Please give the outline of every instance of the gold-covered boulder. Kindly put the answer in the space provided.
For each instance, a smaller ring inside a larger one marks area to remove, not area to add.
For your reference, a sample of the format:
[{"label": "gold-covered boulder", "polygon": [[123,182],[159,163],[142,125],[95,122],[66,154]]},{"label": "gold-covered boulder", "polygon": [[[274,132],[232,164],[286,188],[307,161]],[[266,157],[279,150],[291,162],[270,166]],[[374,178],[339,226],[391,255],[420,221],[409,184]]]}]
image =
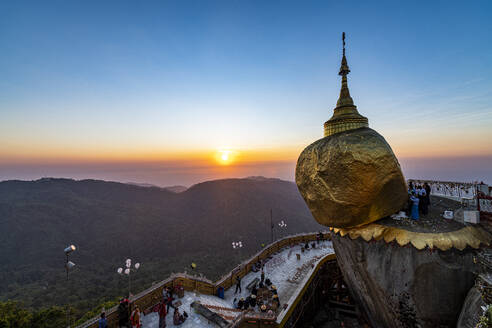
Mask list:
[{"label": "gold-covered boulder", "polygon": [[363,225],[393,214],[401,209],[405,204],[408,198],[406,184],[399,164],[391,148],[382,136],[369,127],[367,118],[359,114],[348,89],[347,75],[350,72],[345,55],[345,34],[343,34],[343,54],[339,74],[342,78],[342,84],[339,98],[332,117],[324,125],[324,131],[325,137],[306,147],[299,157],[296,170],[296,182],[299,190],[314,217],[319,223],[330,227],[345,228]]},{"label": "gold-covered boulder", "polygon": [[375,221],[399,211],[405,204],[407,200],[407,193],[405,181],[398,162],[390,147],[383,137],[375,131],[366,127],[340,132],[321,139],[306,147],[299,157],[296,170],[296,182],[299,190],[315,219],[321,224],[331,227],[346,228],[365,224]]}]

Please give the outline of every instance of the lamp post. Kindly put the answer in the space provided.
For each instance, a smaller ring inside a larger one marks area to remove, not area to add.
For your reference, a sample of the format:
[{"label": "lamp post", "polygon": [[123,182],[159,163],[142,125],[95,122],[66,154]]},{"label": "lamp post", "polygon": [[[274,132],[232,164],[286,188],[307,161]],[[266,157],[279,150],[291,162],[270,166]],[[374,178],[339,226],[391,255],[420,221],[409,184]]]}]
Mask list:
[{"label": "lamp post", "polygon": [[125,274],[126,275],[128,276],[128,299],[130,299],[131,293],[131,271],[133,270],[135,271],[139,269],[140,265],[140,263],[135,263],[134,268],[132,268],[131,263],[131,259],[127,259],[125,262],[125,269],[124,269],[121,267],[117,269],[117,273],[121,275]]},{"label": "lamp post", "polygon": [[233,249],[239,249],[239,254],[241,260],[241,255],[242,255],[241,251],[240,251],[243,246],[242,241],[238,241],[236,242],[232,242],[232,245]]},{"label": "lamp post", "polygon": [[[243,246],[242,241],[238,241],[236,242],[232,242],[232,248],[234,249],[238,249],[240,250]],[[232,270],[231,273],[231,287],[233,283],[233,274],[234,270]],[[241,253],[239,250],[240,260],[241,258]]]},{"label": "lamp post", "polygon": [[[276,227],[274,223],[273,224],[273,219],[272,210],[270,211],[270,215],[271,223],[270,221],[271,231],[271,243],[273,243],[275,238],[274,237],[274,230]],[[283,229],[287,227],[287,225],[284,220],[281,220],[281,221],[277,223],[278,227]]]},{"label": "lamp post", "polygon": [[[71,261],[69,261],[69,255],[77,249],[74,245],[68,245],[64,250],[64,252],[66,256],[66,261],[65,266],[66,274],[67,288],[69,288],[69,271],[70,271],[75,267],[75,263]],[[71,303],[67,302],[67,327],[70,327],[70,304]]]},{"label": "lamp post", "polygon": [[282,229],[286,228],[287,226],[287,224],[283,221],[285,220],[281,220],[278,224],[278,227]]}]

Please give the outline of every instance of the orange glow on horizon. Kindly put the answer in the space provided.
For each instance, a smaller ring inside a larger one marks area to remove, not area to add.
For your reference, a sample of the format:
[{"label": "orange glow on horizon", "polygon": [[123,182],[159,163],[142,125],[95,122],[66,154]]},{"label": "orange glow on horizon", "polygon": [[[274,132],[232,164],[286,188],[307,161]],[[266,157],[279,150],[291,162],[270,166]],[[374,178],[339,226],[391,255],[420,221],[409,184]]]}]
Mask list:
[{"label": "orange glow on horizon", "polygon": [[295,161],[302,149],[302,146],[296,148],[274,149],[244,149],[222,148],[215,150],[192,149],[170,150],[163,151],[159,150],[125,149],[82,149],[84,148],[60,149],[52,148],[50,149],[18,148],[14,151],[4,152],[0,151],[0,164],[38,164],[42,165],[61,164],[85,164],[108,163],[161,163],[175,162],[188,163],[191,165],[204,165],[208,166],[212,165],[229,166],[232,164],[250,164],[258,162],[291,161]]},{"label": "orange glow on horizon", "polygon": [[[134,144],[104,144],[96,145],[92,144],[72,146],[61,144],[43,144],[39,142],[15,142],[3,139],[0,145],[0,164],[54,165],[71,164],[124,163],[166,163],[177,162],[184,163],[188,166],[216,166],[223,169],[229,166],[250,165],[257,163],[276,162],[282,161],[289,162],[295,162],[303,149],[309,144],[311,140],[304,140],[293,145],[273,145],[264,148],[258,147],[247,148],[234,146],[213,148],[209,147],[197,148],[199,147],[157,146]],[[386,133],[386,139],[398,158],[428,158],[470,156],[492,156],[492,139],[482,138],[480,143],[474,142],[474,138],[481,133],[475,132],[455,138],[444,136],[436,136],[429,133],[425,143],[417,136],[393,133]]]}]

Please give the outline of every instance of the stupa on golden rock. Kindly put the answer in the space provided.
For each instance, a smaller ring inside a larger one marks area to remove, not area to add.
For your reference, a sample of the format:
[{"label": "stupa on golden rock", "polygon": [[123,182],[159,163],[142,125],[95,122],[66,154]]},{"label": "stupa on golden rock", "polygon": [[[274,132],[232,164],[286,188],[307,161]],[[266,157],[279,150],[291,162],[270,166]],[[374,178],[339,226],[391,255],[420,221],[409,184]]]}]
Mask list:
[{"label": "stupa on golden rock", "polygon": [[471,292],[479,269],[476,263],[476,253],[481,247],[490,245],[492,236],[480,228],[473,226],[446,227],[438,231],[430,231],[424,227],[416,229],[386,218],[402,209],[408,200],[407,187],[397,159],[388,144],[382,136],[368,127],[368,119],[359,114],[349,92],[347,80],[349,69],[345,53],[345,34],[343,34],[343,54],[339,73],[343,80],[339,98],[332,117],[324,125],[324,138],[318,140],[305,148],[299,157],[296,169],[296,183],[313,216],[319,223],[330,227],[338,263],[353,296],[365,310],[373,327],[455,327],[460,313],[469,313],[470,309],[463,306],[467,293]]},{"label": "stupa on golden rock", "polygon": [[321,224],[333,227],[344,228],[358,226],[372,222],[396,212],[403,207],[407,199],[407,187],[398,162],[389,145],[381,135],[368,127],[368,119],[359,114],[349,92],[347,76],[350,72],[345,54],[345,40],[344,42],[342,61],[339,73],[342,77],[342,84],[339,98],[333,115],[324,125],[324,133],[325,137],[306,147],[299,157],[296,170],[296,182],[301,193],[316,220]]}]

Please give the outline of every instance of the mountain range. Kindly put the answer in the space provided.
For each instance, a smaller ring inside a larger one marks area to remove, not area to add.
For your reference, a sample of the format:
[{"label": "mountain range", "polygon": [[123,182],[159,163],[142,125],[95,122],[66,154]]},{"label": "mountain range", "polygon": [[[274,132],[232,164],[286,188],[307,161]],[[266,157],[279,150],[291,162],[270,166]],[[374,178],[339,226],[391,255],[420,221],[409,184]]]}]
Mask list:
[{"label": "mountain range", "polygon": [[[172,272],[194,272],[215,280],[235,266],[241,260],[256,252],[271,241],[270,222],[270,210],[272,210],[276,237],[299,232],[317,231],[322,228],[313,218],[293,182],[255,177],[254,178],[217,180],[200,183],[180,192],[176,192],[163,188],[94,180],[80,180],[45,178],[34,181],[21,181],[13,180],[0,182],[0,281],[0,300],[12,299],[21,301],[27,306],[35,308],[43,306],[71,304],[81,313],[104,301],[128,294],[128,278],[117,273],[117,268],[123,266],[126,259],[141,263],[140,268],[131,273],[131,290],[135,293],[166,277]],[[73,243],[78,249],[68,258],[76,264],[67,281],[64,266],[66,260],[63,248]],[[230,244],[234,241],[242,241],[243,248],[234,250]],[[282,219],[288,227],[281,229],[277,224]],[[190,269],[191,262],[198,264],[195,270]]]}]

